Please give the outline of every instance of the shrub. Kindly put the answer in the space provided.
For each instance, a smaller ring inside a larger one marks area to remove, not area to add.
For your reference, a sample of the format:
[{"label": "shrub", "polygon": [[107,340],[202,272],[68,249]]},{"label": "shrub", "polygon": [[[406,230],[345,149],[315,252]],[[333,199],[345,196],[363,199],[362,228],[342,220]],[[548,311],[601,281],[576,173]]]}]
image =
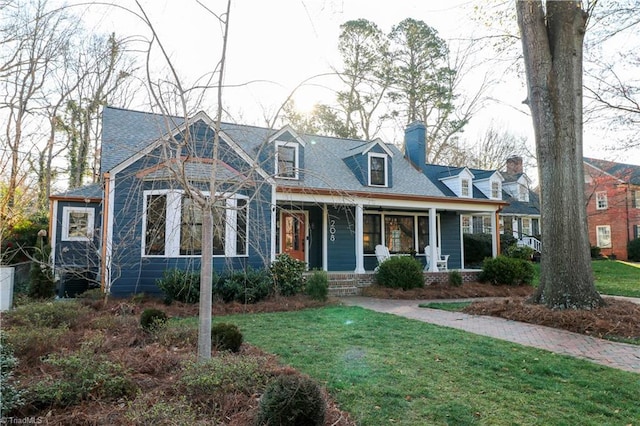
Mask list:
[{"label": "shrub", "polygon": [[485,282],[489,282],[495,285],[500,284],[512,285],[529,284],[532,282],[534,275],[534,269],[532,263],[525,260],[512,258],[504,256],[497,256],[499,257],[486,259],[483,263],[482,270],[479,276],[479,280]]},{"label": "shrub", "polygon": [[269,296],[273,287],[273,282],[269,271],[265,269],[255,269],[249,268],[245,271],[241,271],[233,272],[220,278],[214,288],[215,294],[221,298],[224,302],[236,301],[242,303],[255,303],[264,299]]},{"label": "shrub", "polygon": [[599,259],[602,257],[601,252],[601,248],[597,246],[591,246],[590,249],[591,258],[594,259]]},{"label": "shrub", "polygon": [[640,238],[636,238],[636,239],[630,241],[627,248],[628,252],[628,259],[634,261],[640,261]]},{"label": "shrub", "polygon": [[222,353],[202,363],[189,363],[184,366],[183,374],[180,380],[185,390],[184,394],[190,399],[196,399],[204,397],[214,400],[217,394],[236,392],[250,395],[256,387],[260,388],[266,384],[267,374],[255,356],[232,355],[227,353]]},{"label": "shrub", "polygon": [[326,271],[320,270],[315,270],[312,274],[307,280],[306,285],[306,292],[312,299],[320,301],[326,301],[328,296],[328,276]]},{"label": "shrub", "polygon": [[47,328],[68,327],[73,328],[84,315],[88,313],[88,309],[75,301],[51,301],[47,302],[34,302],[22,305],[8,312],[3,314],[10,324],[19,325],[30,326],[34,328]]},{"label": "shrub", "polygon": [[325,418],[326,405],[320,388],[316,382],[309,378],[302,376],[290,374],[285,374],[279,376],[269,383],[259,403],[259,409],[256,419],[256,425],[281,425],[285,426],[310,425],[320,426],[324,424]]},{"label": "shrub", "polygon": [[306,269],[306,265],[305,262],[295,259],[286,253],[282,253],[276,257],[270,268],[274,283],[276,294],[284,296],[291,296],[299,293],[302,291],[304,283],[303,278],[303,274]]},{"label": "shrub", "polygon": [[450,271],[448,275],[448,281],[449,285],[456,287],[462,286],[463,282],[463,278],[460,272],[458,271]]},{"label": "shrub", "polygon": [[44,362],[58,369],[58,374],[36,384],[28,389],[27,397],[28,402],[38,407],[48,407],[53,406],[64,407],[77,404],[85,400],[126,398],[134,395],[137,390],[135,384],[128,379],[124,367],[118,364],[97,356],[87,349],[73,354],[53,355],[44,360]]},{"label": "shrub", "polygon": [[185,271],[180,269],[172,269],[164,271],[162,278],[156,281],[157,286],[162,290],[165,296],[165,302],[170,303],[174,301],[178,301],[186,303],[196,303],[199,301],[200,289],[200,276],[198,273]]},{"label": "shrub", "polygon": [[531,248],[527,246],[521,246],[513,245],[506,250],[506,256],[512,258],[520,259],[525,260],[531,260],[535,251]]},{"label": "shrub", "polygon": [[464,254],[465,264],[469,266],[474,265],[480,265],[485,258],[492,256],[492,238],[491,234],[478,233],[470,234],[465,233],[463,236],[464,248]]},{"label": "shrub", "polygon": [[212,326],[211,334],[212,340],[212,347],[219,351],[223,351],[227,350],[233,352],[238,352],[243,340],[243,336],[236,325],[225,323],[217,323]]},{"label": "shrub", "polygon": [[420,288],[424,286],[424,278],[422,270],[423,268],[421,262],[409,256],[394,256],[380,264],[376,273],[376,279],[379,284],[385,287],[396,288],[401,288],[405,290],[413,288]]},{"label": "shrub", "polygon": [[58,350],[63,342],[64,335],[68,332],[68,328],[63,326],[55,328],[34,328],[30,326],[13,326],[7,332],[6,337],[8,342],[12,347],[16,356],[18,356],[27,366],[33,362],[37,362],[42,357]]},{"label": "shrub", "polygon": [[51,267],[48,263],[49,255],[51,250],[49,246],[43,247],[41,243],[35,250],[34,255],[34,261],[32,261],[29,276],[30,279],[28,293],[29,297],[36,299],[52,299],[55,295],[55,283]]},{"label": "shrub", "polygon": [[140,320],[140,324],[143,329],[148,332],[154,331],[159,329],[163,327],[166,323],[168,319],[167,315],[162,311],[158,309],[150,308],[144,310],[141,315]]},{"label": "shrub", "polygon": [[197,344],[198,338],[198,329],[193,323],[182,321],[172,321],[162,328],[156,331],[155,336],[159,343],[166,347],[189,347]]},{"label": "shrub", "polygon": [[195,420],[199,415],[184,395],[179,397],[168,400],[158,400],[157,395],[151,394],[151,396],[140,396],[130,403],[124,416],[128,423],[134,425],[181,425],[198,424]]},{"label": "shrub", "polygon": [[14,368],[17,366],[18,362],[14,355],[12,347],[6,343],[4,332],[0,329],[0,412],[3,415],[9,414],[12,410],[19,407],[23,402],[22,396],[23,392],[16,387],[20,384],[14,380],[13,375]]},{"label": "shrub", "polygon": [[518,239],[514,237],[512,233],[503,233],[505,234],[500,234],[500,240],[501,254],[506,254],[507,250],[511,247],[517,244]]}]

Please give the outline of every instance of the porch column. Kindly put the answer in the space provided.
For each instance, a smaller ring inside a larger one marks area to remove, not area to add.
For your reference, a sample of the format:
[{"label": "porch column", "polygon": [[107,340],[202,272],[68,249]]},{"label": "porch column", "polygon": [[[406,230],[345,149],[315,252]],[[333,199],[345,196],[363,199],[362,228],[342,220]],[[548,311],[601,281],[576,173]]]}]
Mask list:
[{"label": "porch column", "polygon": [[355,248],[356,262],[355,273],[364,273],[364,260],[363,237],[363,208],[362,204],[357,204],[355,217],[356,221],[355,225]]},{"label": "porch column", "polygon": [[322,223],[322,267],[324,271],[328,271],[328,209],[327,204],[323,204]]},{"label": "porch column", "polygon": [[490,215],[491,219],[492,239],[492,257],[495,258],[498,254],[499,246],[500,242],[499,238],[499,231],[498,226],[499,228],[498,215],[497,211]]},{"label": "porch column", "polygon": [[270,223],[270,263],[274,262],[276,258],[276,244],[277,234],[276,229],[277,223],[276,218],[277,210],[276,185],[272,185],[271,203],[270,210],[271,208]]},{"label": "porch column", "polygon": [[436,208],[429,208],[429,239],[430,253],[429,253],[431,261],[429,267],[429,272],[438,272],[437,263],[437,234],[436,225],[437,227]]}]

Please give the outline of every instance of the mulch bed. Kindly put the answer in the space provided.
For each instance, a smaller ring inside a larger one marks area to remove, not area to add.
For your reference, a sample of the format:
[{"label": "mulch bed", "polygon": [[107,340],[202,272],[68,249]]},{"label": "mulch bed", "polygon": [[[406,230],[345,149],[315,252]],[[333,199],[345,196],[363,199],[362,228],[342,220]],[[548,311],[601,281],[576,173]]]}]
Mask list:
[{"label": "mulch bed", "polygon": [[387,288],[376,285],[364,288],[362,295],[368,297],[410,300],[425,299],[451,299],[466,298],[489,297],[509,297],[530,296],[533,292],[533,288],[527,285],[521,286],[497,286],[475,282],[470,282],[457,287],[446,284],[432,284],[424,287],[407,290]]}]

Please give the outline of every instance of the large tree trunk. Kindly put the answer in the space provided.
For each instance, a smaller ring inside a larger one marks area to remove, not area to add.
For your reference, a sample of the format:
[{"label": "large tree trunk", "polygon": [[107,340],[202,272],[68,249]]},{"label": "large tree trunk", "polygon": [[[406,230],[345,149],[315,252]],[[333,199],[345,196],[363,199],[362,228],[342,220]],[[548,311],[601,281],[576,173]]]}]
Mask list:
[{"label": "large tree trunk", "polygon": [[577,1],[546,1],[546,12],[541,0],[522,0],[515,2],[521,34],[528,86],[528,100],[533,119],[540,180],[543,251],[540,284],[532,300],[555,309],[590,309],[605,304],[595,288],[591,266],[584,193],[583,157],[582,148],[582,54],[587,15]]}]

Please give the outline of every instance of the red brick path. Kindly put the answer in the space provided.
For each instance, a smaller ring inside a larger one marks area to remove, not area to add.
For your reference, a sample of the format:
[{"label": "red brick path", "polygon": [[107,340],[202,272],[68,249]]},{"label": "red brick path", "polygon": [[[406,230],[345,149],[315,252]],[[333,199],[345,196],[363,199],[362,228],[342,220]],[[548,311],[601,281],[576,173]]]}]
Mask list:
[{"label": "red brick path", "polygon": [[524,323],[493,317],[469,315],[462,313],[434,309],[420,308],[418,305],[429,301],[376,299],[363,297],[348,297],[341,299],[345,305],[358,306],[380,312],[394,314],[408,318],[478,334],[545,350],[588,360],[606,366],[636,373],[640,373],[640,346],[613,342],[553,328]]}]

